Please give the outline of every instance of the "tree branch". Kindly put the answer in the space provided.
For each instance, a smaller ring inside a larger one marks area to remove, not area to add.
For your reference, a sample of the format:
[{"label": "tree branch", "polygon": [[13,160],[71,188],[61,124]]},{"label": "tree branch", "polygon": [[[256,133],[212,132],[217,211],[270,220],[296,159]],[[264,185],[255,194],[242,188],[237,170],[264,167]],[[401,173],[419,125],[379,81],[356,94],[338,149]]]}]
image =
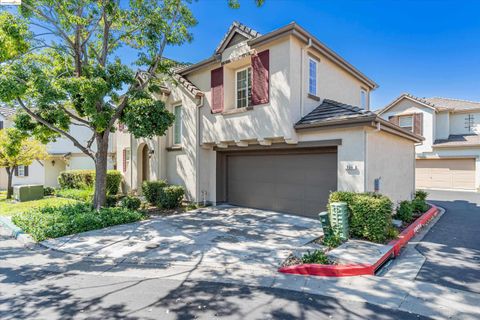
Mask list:
[{"label": "tree branch", "polygon": [[92,127],[91,127],[89,122],[76,115],[70,111],[66,108],[62,106],[59,106],[64,112],[72,118],[87,126],[88,128],[93,129]]}]

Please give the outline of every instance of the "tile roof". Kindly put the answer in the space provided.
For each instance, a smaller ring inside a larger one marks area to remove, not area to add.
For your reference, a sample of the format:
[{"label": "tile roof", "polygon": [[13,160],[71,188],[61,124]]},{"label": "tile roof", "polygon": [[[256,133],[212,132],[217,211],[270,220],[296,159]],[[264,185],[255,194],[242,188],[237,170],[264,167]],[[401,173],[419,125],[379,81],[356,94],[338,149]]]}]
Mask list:
[{"label": "tile roof", "polygon": [[433,145],[435,147],[454,147],[471,146],[476,145],[480,146],[480,135],[476,134],[465,134],[461,135],[451,135],[446,139],[436,139]]},{"label": "tile roof", "polygon": [[230,26],[228,30],[225,34],[222,40],[215,50],[216,54],[220,53],[221,50],[225,43],[228,39],[232,31],[236,29],[239,33],[243,35],[248,39],[252,39],[261,36],[261,34],[255,30],[237,21],[234,21]]},{"label": "tile roof", "polygon": [[324,99],[322,103],[316,108],[311,112],[298,121],[295,126],[296,128],[325,123],[336,121],[355,119],[363,119],[367,120],[376,118],[376,114],[370,111],[365,110],[358,107],[353,106],[345,104],[332,100],[328,99]]},{"label": "tile roof", "polygon": [[0,106],[0,114],[7,118],[13,116],[16,112],[17,111],[16,108],[12,107],[2,106]]},{"label": "tile roof", "polygon": [[451,110],[463,110],[480,109],[480,102],[476,102],[472,101],[457,99],[438,97],[434,97],[430,98],[426,98],[422,99],[432,104],[436,107],[439,108],[443,108]]}]

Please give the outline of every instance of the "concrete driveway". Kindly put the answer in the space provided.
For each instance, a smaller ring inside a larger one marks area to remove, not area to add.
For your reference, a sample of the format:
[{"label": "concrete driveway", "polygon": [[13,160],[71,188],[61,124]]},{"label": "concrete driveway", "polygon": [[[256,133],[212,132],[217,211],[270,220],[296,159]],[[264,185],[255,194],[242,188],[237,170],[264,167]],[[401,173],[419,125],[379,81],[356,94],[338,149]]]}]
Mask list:
[{"label": "concrete driveway", "polygon": [[290,251],[303,245],[320,236],[322,232],[318,221],[311,219],[267,211],[228,206],[220,206],[201,209],[183,214],[165,217],[154,217],[145,221],[102,229],[45,241],[42,244],[53,249],[84,256],[91,258],[112,259],[124,263],[146,264],[158,266],[213,267],[231,267],[245,269],[262,269],[274,272]]}]

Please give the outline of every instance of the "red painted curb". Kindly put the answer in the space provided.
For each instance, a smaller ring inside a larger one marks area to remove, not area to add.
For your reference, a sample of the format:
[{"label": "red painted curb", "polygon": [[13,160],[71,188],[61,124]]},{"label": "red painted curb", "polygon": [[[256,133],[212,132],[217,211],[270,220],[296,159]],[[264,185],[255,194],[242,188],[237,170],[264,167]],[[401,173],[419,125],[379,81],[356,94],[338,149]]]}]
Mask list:
[{"label": "red painted curb", "polygon": [[374,275],[376,269],[388,259],[392,256],[398,256],[402,247],[416,234],[421,227],[425,225],[434,217],[438,214],[438,208],[432,205],[430,209],[420,217],[416,219],[413,223],[399,234],[398,239],[392,241],[388,244],[393,247],[373,265],[361,264],[333,265],[311,264],[307,264],[283,267],[279,268],[278,271],[283,273],[305,275],[336,277],[366,275]]}]

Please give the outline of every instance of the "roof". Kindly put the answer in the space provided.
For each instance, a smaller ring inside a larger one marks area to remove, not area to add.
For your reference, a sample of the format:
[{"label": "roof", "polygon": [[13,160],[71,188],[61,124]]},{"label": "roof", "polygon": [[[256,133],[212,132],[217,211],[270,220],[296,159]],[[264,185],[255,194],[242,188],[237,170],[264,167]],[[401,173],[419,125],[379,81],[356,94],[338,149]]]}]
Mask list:
[{"label": "roof", "polygon": [[476,134],[463,134],[459,135],[451,135],[446,139],[436,139],[433,145],[435,147],[457,147],[480,146],[480,135]]},{"label": "roof", "polygon": [[416,142],[421,142],[424,138],[400,127],[383,119],[373,112],[354,106],[342,103],[329,99],[324,99],[320,105],[308,114],[300,119],[294,126],[296,130],[308,129],[347,125],[358,125],[373,126],[380,130],[382,130],[410,140]]},{"label": "roof", "polygon": [[178,72],[184,76],[201,68],[215,64],[221,61],[220,53],[230,40],[233,34],[237,31],[248,39],[248,44],[251,48],[256,47],[275,40],[284,35],[294,35],[306,44],[311,44],[312,47],[320,52],[343,69],[361,81],[367,86],[372,89],[378,88],[377,84],[320,41],[310,33],[294,22],[266,34],[262,35],[250,28],[235,21],[230,27],[224,38],[215,51],[214,55],[197,63],[187,66]]},{"label": "roof", "polygon": [[373,112],[367,111],[358,107],[353,106],[345,104],[332,100],[328,99],[324,99],[322,103],[316,108],[311,112],[298,121],[295,126],[296,128],[334,121],[356,119],[373,119],[377,117]]},{"label": "roof", "polygon": [[384,108],[377,111],[378,114],[382,114],[391,108],[395,105],[401,100],[405,98],[412,100],[434,110],[439,111],[457,111],[480,110],[480,102],[469,101],[465,100],[448,98],[437,97],[427,98],[423,98],[417,97],[408,93],[404,93],[398,97]]},{"label": "roof", "polygon": [[12,107],[0,106],[0,115],[5,116],[3,117],[8,118],[14,115],[16,112],[17,111],[16,108]]}]

